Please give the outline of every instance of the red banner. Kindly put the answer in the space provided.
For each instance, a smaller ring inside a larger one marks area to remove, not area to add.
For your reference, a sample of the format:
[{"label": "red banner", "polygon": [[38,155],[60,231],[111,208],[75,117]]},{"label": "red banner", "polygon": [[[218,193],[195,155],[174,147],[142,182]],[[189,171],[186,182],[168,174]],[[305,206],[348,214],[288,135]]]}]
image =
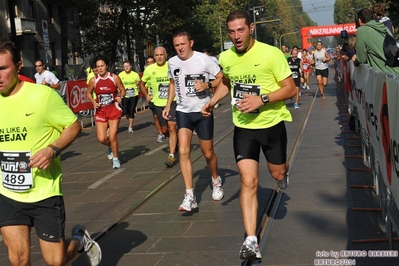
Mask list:
[{"label": "red banner", "polygon": [[87,87],[86,80],[76,80],[74,81],[67,81],[66,85],[66,89],[67,103],[74,113],[78,113],[78,112],[90,109],[94,109],[92,104],[87,97]]}]

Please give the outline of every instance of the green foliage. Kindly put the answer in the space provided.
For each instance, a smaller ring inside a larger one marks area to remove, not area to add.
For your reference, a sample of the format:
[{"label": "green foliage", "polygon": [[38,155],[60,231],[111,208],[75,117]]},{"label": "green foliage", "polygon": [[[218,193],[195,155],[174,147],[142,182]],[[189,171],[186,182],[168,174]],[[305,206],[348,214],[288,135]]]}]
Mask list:
[{"label": "green foliage", "polygon": [[[180,29],[188,30],[192,35],[195,43],[193,48],[200,51],[205,48],[215,55],[223,49],[223,43],[229,41],[226,29],[225,19],[232,10],[239,9],[247,10],[251,16],[255,15],[256,21],[261,23],[257,24],[258,40],[276,45],[281,35],[291,31],[299,31],[302,26],[315,25],[303,10],[301,0],[183,0],[167,0],[96,0],[68,0],[68,8],[75,9],[80,17],[77,25],[80,35],[76,40],[76,51],[81,57],[101,53],[110,56],[112,62],[120,61],[119,55],[126,51],[131,58],[133,49],[143,57],[143,52],[146,48],[146,43],[151,43],[153,48],[159,39],[159,44],[165,46],[170,56],[175,52],[171,43],[173,33]],[[300,38],[299,34],[284,37],[284,41],[288,46],[300,45]],[[269,22],[278,18],[281,22]],[[254,6],[260,8],[256,8],[256,15],[253,11]],[[132,46],[135,39],[135,47]]]}]

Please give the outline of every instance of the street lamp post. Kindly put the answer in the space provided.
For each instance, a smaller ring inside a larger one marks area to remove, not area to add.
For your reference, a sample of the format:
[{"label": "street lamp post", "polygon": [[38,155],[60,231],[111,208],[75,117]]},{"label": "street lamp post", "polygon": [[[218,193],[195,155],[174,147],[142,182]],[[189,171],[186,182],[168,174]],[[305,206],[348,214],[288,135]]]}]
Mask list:
[{"label": "street lamp post", "polygon": [[280,36],[280,47],[281,49],[282,41],[282,37],[287,35],[294,34],[298,33],[298,31],[295,31],[291,32],[285,33]]},{"label": "street lamp post", "polygon": [[256,13],[260,14],[259,13],[257,10],[259,9],[263,9],[263,6],[254,6],[251,8],[249,9],[253,11],[253,15],[254,31],[254,38],[257,39],[257,30]]}]

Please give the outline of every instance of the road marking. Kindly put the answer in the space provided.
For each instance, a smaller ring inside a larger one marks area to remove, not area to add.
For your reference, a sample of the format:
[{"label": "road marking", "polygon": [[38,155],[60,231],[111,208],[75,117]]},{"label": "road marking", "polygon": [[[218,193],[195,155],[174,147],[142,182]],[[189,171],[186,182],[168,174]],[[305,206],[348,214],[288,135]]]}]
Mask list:
[{"label": "road marking", "polygon": [[231,109],[231,108],[228,108],[223,111],[221,112],[224,113],[232,110]]},{"label": "road marking", "polygon": [[114,176],[124,171],[125,169],[126,168],[121,168],[112,173],[106,176],[89,186],[88,189],[94,189],[96,188]]},{"label": "road marking", "polygon": [[150,152],[143,154],[146,156],[151,155],[158,151],[163,149],[164,148],[168,146],[168,144],[164,144],[155,149],[150,151]]}]

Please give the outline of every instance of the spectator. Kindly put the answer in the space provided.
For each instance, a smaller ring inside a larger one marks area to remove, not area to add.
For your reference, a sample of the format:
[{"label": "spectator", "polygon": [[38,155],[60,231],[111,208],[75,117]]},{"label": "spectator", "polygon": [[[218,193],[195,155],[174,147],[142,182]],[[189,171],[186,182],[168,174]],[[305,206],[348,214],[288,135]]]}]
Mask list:
[{"label": "spectator", "polygon": [[393,37],[394,35],[395,37],[394,29],[393,25],[389,17],[384,16],[385,14],[385,5],[382,3],[375,3],[372,8],[373,15],[375,19],[376,22],[379,22],[384,24],[390,31]]},{"label": "spectator", "polygon": [[39,59],[35,61],[35,67],[37,72],[35,75],[36,83],[45,85],[57,90],[61,89],[60,88],[59,79],[51,72],[45,69],[45,65],[43,61],[44,60]]},{"label": "spectator", "polygon": [[378,22],[373,19],[373,12],[369,9],[365,8],[358,12],[358,22],[360,26],[357,30],[356,35],[357,40],[356,45],[356,50],[357,58],[356,62],[364,64],[366,63],[372,67],[386,73],[390,73],[399,74],[399,67],[391,67],[386,65],[385,61],[385,56],[383,48],[383,44],[386,34],[391,34],[387,27],[383,24]]},{"label": "spectator", "polygon": [[291,57],[291,55],[288,51],[288,49],[286,45],[282,45],[281,47],[281,51],[282,51],[285,57],[285,58],[289,59],[287,58]]},{"label": "spectator", "polygon": [[344,44],[342,49],[341,58],[345,61],[350,61],[348,60],[355,61],[356,59],[356,36],[353,35],[349,37],[348,42]]}]

